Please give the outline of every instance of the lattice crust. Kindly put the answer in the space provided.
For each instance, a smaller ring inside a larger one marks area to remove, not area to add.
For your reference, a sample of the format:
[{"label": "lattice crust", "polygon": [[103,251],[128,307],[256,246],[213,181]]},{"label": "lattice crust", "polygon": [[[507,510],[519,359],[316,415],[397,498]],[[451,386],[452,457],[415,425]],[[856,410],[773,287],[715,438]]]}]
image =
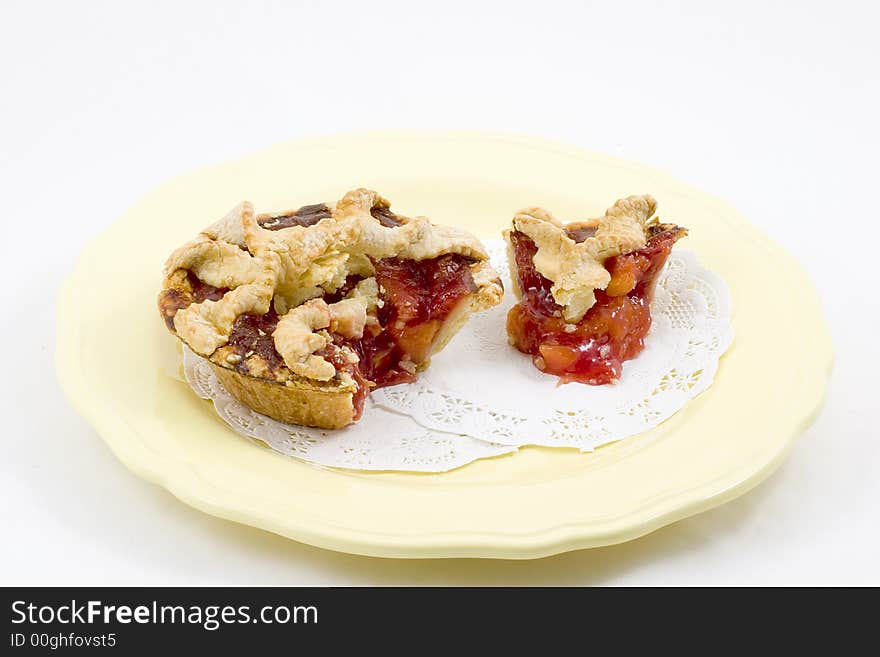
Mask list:
[{"label": "lattice crust", "polygon": [[[610,281],[610,275],[603,265],[607,258],[643,248],[652,227],[657,225],[658,219],[653,217],[657,204],[650,194],[619,199],[601,218],[564,224],[543,208],[530,208],[519,211],[513,219],[513,229],[524,233],[534,242],[538,249],[533,261],[538,272],[554,283],[550,291],[554,299],[562,308],[563,317],[570,322],[578,322],[595,302],[594,290],[604,290]],[[582,231],[591,234],[581,241],[574,240],[571,233]],[[511,267],[515,266],[514,258],[510,258]],[[509,230],[505,235],[509,240]],[[513,281],[517,278],[513,271]]]},{"label": "lattice crust", "polygon": [[[478,290],[470,301],[470,310],[481,310],[497,304],[503,293],[497,273],[490,267],[485,249],[476,237],[459,229],[435,225],[425,217],[407,217],[390,212],[390,203],[374,191],[359,188],[348,193],[334,206],[317,205],[283,213],[256,215],[252,205],[245,201],[171,254],[165,266],[165,290],[160,297],[160,307],[171,330],[195,352],[217,364],[281,383],[300,377],[320,382],[350,383],[346,375],[318,353],[332,341],[328,330],[350,337],[359,337],[380,301],[372,261],[392,257],[408,260],[425,260],[456,253],[468,259]],[[271,336],[284,364],[274,366],[262,354],[249,354],[245,363],[228,345],[236,320],[243,315],[266,315],[272,309],[279,317]],[[342,289],[351,275],[362,279],[338,302],[328,304],[320,298]],[[200,298],[198,286],[211,286],[206,298]]]},{"label": "lattice crust", "polygon": [[[275,422],[233,396],[208,362],[186,350],[183,361],[187,380],[200,397],[212,399],[217,413],[236,433],[257,438],[275,451],[325,466],[364,470],[447,471],[474,460],[533,445],[589,451],[622,438],[650,430],[671,417],[713,384],[720,358],[733,340],[730,298],[723,280],[700,264],[692,252],[676,248],[659,277],[652,307],[653,321],[651,340],[656,345],[625,365],[623,376],[615,385],[594,387],[561,385],[535,368],[529,360],[512,352],[503,329],[506,315],[515,302],[510,294],[499,305],[473,318],[444,352],[444,367],[429,368],[412,384],[380,388],[371,394],[368,411],[360,421],[340,433]],[[500,240],[485,241],[494,263],[509,286],[504,246]],[[323,397],[314,404],[326,415],[335,398]],[[267,384],[271,391],[285,387]]]}]

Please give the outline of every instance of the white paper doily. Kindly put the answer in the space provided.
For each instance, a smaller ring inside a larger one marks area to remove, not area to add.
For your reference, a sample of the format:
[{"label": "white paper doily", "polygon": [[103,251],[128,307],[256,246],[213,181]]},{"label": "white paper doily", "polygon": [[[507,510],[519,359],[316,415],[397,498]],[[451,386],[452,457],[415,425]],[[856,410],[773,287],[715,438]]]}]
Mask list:
[{"label": "white paper doily", "polygon": [[184,346],[183,370],[186,380],[200,398],[211,400],[217,413],[236,433],[259,440],[277,452],[323,466],[363,470],[389,470],[427,472],[441,472],[450,470],[479,459],[516,451],[516,446],[498,445],[468,437],[424,428],[405,416],[376,407],[368,398],[362,420],[344,429],[329,431],[286,424],[258,413],[231,397],[214,374],[208,362]]},{"label": "white paper doily", "polygon": [[[691,252],[676,249],[660,276],[652,306],[653,325],[642,354],[624,364],[620,382],[610,385],[557,384],[557,378],[537,371],[529,357],[508,346],[505,328],[506,313],[516,300],[508,292],[499,307],[473,317],[416,382],[373,391],[360,422],[340,430],[330,431],[284,424],[260,414],[229,396],[205,360],[184,348],[184,372],[188,383],[200,397],[212,400],[217,413],[236,433],[258,439],[278,452],[324,466],[366,470],[446,472],[475,460],[512,452],[524,445],[573,447],[586,451],[649,429],[662,422],[711,385],[721,356],[732,343],[731,306],[727,288],[721,277],[702,267]],[[509,271],[502,241],[488,241],[493,262],[510,291]]]},{"label": "white paper doily", "polygon": [[[508,345],[505,329],[506,314],[516,299],[508,291],[499,307],[473,317],[442,353],[438,354],[416,383],[375,390],[372,397],[376,405],[411,417],[424,427],[471,436],[503,444],[575,447],[583,451],[650,429],[666,419],[711,385],[720,359],[732,342],[731,304],[726,285],[719,276],[701,266],[693,253],[681,249],[673,252],[659,278],[652,309],[653,323],[643,353],[624,364],[621,379],[613,385],[593,386],[576,383],[557,385],[558,378],[539,372],[528,357]],[[493,263],[502,276],[507,291],[511,289],[504,244],[499,239],[487,242]]]}]

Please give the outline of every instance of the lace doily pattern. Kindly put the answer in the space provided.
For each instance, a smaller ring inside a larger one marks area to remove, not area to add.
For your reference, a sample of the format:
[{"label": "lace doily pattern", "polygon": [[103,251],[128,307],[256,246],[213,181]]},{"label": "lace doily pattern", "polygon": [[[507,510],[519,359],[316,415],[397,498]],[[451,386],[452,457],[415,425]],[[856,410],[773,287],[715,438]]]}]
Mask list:
[{"label": "lace doily pattern", "polygon": [[371,471],[384,470],[422,472],[444,472],[477,460],[516,451],[516,446],[496,444],[457,434],[440,432],[417,424],[409,417],[377,407],[367,408],[361,421],[346,428],[332,431],[289,425],[260,414],[234,399],[223,387],[206,361],[184,347],[183,369],[186,380],[198,396],[212,401],[216,412],[237,434],[253,439],[281,454],[294,457],[322,466]]},{"label": "lace doily pattern", "polygon": [[[508,345],[505,329],[506,314],[516,300],[509,293],[498,307],[473,318],[416,383],[377,390],[371,395],[376,406],[412,417],[422,427],[478,438],[512,446],[533,445],[577,448],[584,451],[651,429],[675,413],[712,384],[721,357],[732,343],[731,304],[727,287],[720,277],[701,266],[693,253],[676,248],[660,277],[652,306],[653,324],[642,355],[624,364],[622,378],[614,385],[590,386],[574,383],[559,386],[556,378],[537,371],[529,358]],[[503,274],[506,290],[511,287],[503,242],[487,242],[494,266]]]},{"label": "lace doily pattern", "polygon": [[[625,363],[619,383],[596,387],[577,384],[558,385],[556,378],[537,371],[529,358],[508,345],[505,327],[506,314],[515,301],[509,294],[499,307],[474,317],[415,383],[374,390],[361,420],[345,429],[329,431],[285,424],[259,414],[229,396],[205,360],[184,349],[184,374],[197,395],[213,402],[216,412],[236,433],[257,440],[277,452],[323,466],[362,470],[445,472],[476,460],[512,452],[525,445],[575,447],[584,452],[647,430],[664,421],[712,384],[721,357],[732,342],[731,305],[726,285],[720,277],[701,266],[692,253],[676,249],[661,274],[652,307],[653,325],[641,356]],[[504,245],[499,241],[489,243],[493,264],[503,275],[508,290],[510,283]]]}]

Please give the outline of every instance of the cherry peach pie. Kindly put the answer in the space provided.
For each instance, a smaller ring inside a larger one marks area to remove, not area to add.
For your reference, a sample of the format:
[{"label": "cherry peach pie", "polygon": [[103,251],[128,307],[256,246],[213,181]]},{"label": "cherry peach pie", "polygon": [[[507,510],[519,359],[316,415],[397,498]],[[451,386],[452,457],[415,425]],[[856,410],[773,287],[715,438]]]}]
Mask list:
[{"label": "cherry peach pie", "polygon": [[574,381],[595,385],[610,383],[620,378],[623,362],[637,356],[644,349],[644,340],[651,326],[650,304],[658,276],[675,242],[688,233],[685,228],[661,222],[655,217],[656,201],[648,195],[620,199],[598,219],[563,224],[544,209],[532,208],[516,213],[511,230],[505,231],[514,290],[519,300],[506,317],[509,342],[520,351],[530,355],[538,370],[560,377],[562,383]]},{"label": "cherry peach pie", "polygon": [[480,241],[464,230],[436,225],[424,217],[406,217],[391,211],[389,202],[371,190],[359,189],[349,192],[336,205],[311,205],[283,213],[257,214],[246,201],[173,253],[166,263],[164,286],[157,304],[168,329],[197,354],[207,359],[221,382],[234,397],[259,412],[285,422],[324,428],[339,428],[359,419],[371,388],[413,381],[473,313],[499,304],[504,290]]}]

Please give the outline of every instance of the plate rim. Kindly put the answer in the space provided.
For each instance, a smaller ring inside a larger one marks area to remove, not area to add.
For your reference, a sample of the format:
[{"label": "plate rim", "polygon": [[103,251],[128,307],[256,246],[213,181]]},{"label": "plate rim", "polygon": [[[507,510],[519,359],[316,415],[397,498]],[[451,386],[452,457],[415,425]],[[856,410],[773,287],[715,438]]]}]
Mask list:
[{"label": "plate rim", "polygon": [[[84,417],[117,456],[135,474],[165,488],[183,502],[206,513],[259,528],[318,547],[359,555],[404,558],[472,557],[518,559],[538,558],[578,549],[598,547],[635,539],[666,525],[717,506],[738,497],[763,481],[780,465],[798,438],[812,423],[821,411],[833,362],[831,339],[813,283],[793,257],[712,193],[693,190],[731,210],[736,219],[765,248],[787,261],[790,269],[809,284],[805,294],[817,321],[813,327],[819,348],[815,351],[825,378],[809,388],[814,394],[802,403],[800,417],[776,450],[756,453],[752,461],[720,477],[656,503],[637,507],[613,520],[574,522],[534,531],[505,534],[464,531],[416,535],[383,531],[350,530],[316,518],[280,518],[277,513],[255,516],[253,510],[236,503],[234,491],[224,490],[205,478],[198,463],[175,460],[148,448],[134,427],[127,425],[121,416],[101,411],[103,402],[92,393],[78,364],[74,332],[62,330],[77,318],[74,289],[77,278],[84,275],[87,256],[111,230],[115,221],[87,243],[61,286],[56,302],[57,334],[54,366],[62,389],[75,410]],[[497,140],[545,148],[579,158],[599,158],[668,179],[681,188],[694,189],[664,172],[649,166],[539,138],[475,131],[369,131],[322,137],[289,140],[234,160],[250,159],[275,149],[345,139],[425,138]]]}]

